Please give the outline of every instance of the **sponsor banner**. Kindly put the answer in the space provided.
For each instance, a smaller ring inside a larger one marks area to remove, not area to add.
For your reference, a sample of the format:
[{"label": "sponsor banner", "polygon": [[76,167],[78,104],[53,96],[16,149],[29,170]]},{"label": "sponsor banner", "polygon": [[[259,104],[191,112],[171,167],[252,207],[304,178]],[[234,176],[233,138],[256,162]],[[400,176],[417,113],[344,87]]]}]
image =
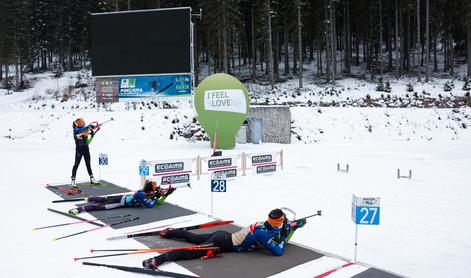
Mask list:
[{"label": "sponsor banner", "polygon": [[185,167],[184,168],[184,163],[183,161],[180,161],[176,162],[171,162],[159,163],[155,164],[154,169],[155,174],[159,173],[176,172],[183,171]]},{"label": "sponsor banner", "polygon": [[191,182],[192,167],[193,159],[182,159],[180,160],[173,160],[157,161],[153,161],[149,163],[150,167],[152,170],[152,176],[160,178],[160,183],[164,184],[169,182],[171,185],[184,183],[189,185]]},{"label": "sponsor banner", "polygon": [[217,175],[225,176],[227,178],[232,178],[237,177],[237,169],[229,169],[225,170],[215,171],[214,173]]},{"label": "sponsor banner", "polygon": [[177,174],[179,175],[174,175],[162,176],[161,179],[161,184],[166,184],[170,183],[172,186],[184,183],[185,184],[190,184],[191,180],[191,178],[190,174]]},{"label": "sponsor banner", "polygon": [[119,86],[119,82],[118,78],[97,78],[96,81],[96,99],[97,103],[103,103],[118,102]]},{"label": "sponsor banner", "polygon": [[256,166],[256,173],[259,174],[267,173],[276,172],[276,165],[274,164],[270,165],[268,165]]},{"label": "sponsor banner", "polygon": [[267,164],[276,164],[277,154],[275,153],[259,153],[257,154],[253,154],[249,157],[251,158],[250,161],[252,166],[262,165]]},{"label": "sponsor banner", "polygon": [[255,174],[260,174],[276,172],[277,170],[277,163],[276,158],[277,160],[277,154],[275,153],[260,153],[256,154],[252,154],[250,157],[251,168],[254,170]]},{"label": "sponsor banner", "polygon": [[208,159],[208,161],[207,165],[208,171],[213,171],[226,169],[235,168],[237,167],[237,158],[235,157],[220,157],[216,158],[212,158]]},{"label": "sponsor banner", "polygon": [[232,112],[237,113],[246,114],[247,110],[247,107],[245,95],[242,89],[221,89],[219,90],[206,90],[204,93],[204,109],[207,111],[215,111]]},{"label": "sponsor banner", "polygon": [[132,76],[119,78],[119,91],[118,96],[120,100],[129,100],[135,98],[145,98],[168,97],[180,97],[191,96],[191,74],[181,74],[179,75],[163,75],[141,76]]}]

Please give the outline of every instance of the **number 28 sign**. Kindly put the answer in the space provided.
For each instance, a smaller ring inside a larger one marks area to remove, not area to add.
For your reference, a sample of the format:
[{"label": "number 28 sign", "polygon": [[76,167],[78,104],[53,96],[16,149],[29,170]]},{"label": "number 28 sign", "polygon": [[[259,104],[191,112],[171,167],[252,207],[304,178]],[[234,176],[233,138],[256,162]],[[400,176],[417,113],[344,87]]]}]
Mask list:
[{"label": "number 28 sign", "polygon": [[358,197],[353,194],[352,205],[352,219],[356,224],[367,225],[379,225],[380,213],[380,197]]}]

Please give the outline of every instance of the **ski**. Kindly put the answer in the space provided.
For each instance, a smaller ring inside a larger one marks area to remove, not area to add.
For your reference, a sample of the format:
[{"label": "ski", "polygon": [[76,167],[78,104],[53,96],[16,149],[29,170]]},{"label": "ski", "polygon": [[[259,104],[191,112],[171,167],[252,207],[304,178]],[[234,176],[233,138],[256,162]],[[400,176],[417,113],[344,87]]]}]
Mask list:
[{"label": "ski", "polygon": [[[112,227],[121,224],[139,219],[139,217],[134,217],[118,222],[109,224],[99,227],[75,233],[60,237],[53,238],[52,240],[54,241],[59,240],[65,238],[71,237],[77,235],[79,235],[85,233],[90,232],[101,229],[107,227]],[[95,222],[90,222],[93,223]]]},{"label": "ski", "polygon": [[197,246],[190,246],[171,248],[159,248],[137,249],[107,249],[97,250],[93,249],[89,251],[94,252],[106,251],[110,252],[125,251],[129,252],[100,255],[82,257],[78,257],[74,258],[74,261],[89,259],[120,256],[140,254],[147,253],[151,253],[155,252],[160,253],[178,250],[206,250],[217,249],[220,247],[215,247],[208,245],[201,245]]},{"label": "ski", "polygon": [[191,221],[189,220],[183,220],[185,221],[181,221],[170,224],[158,226],[156,227],[148,228],[135,231],[125,233],[125,235],[137,233],[150,230],[159,229],[160,229],[172,226],[178,224],[184,223],[187,222]]},{"label": "ski", "polygon": [[154,276],[172,277],[177,278],[196,278],[200,276],[195,276],[189,275],[173,272],[158,270],[154,270],[143,268],[137,267],[133,267],[117,265],[101,264],[88,262],[84,262],[81,264],[91,266],[100,266],[119,270],[136,273],[146,274]]},{"label": "ski", "polygon": [[[49,211],[57,213],[63,215],[79,220],[84,221],[88,221],[87,219],[74,215],[70,214],[67,212],[65,212],[50,208],[47,208]],[[99,223],[93,222],[90,222],[91,224],[102,227],[105,225]]]},{"label": "ski", "polygon": [[[207,223],[190,226],[178,228],[175,228],[175,230],[190,230],[206,228],[223,225],[230,224],[234,222],[235,221],[215,221],[213,222],[209,222]],[[114,240],[132,238],[137,237],[148,236],[152,236],[159,235],[159,233],[164,230],[160,230],[156,231],[143,233],[131,234],[119,236],[116,236],[107,238],[107,240]]]},{"label": "ski", "polygon": [[99,218],[90,220],[84,220],[72,222],[65,223],[47,226],[37,227],[33,228],[33,230],[37,230],[55,227],[65,226],[68,225],[84,223],[88,223],[92,224],[91,222],[104,220],[109,219],[111,219],[120,218],[132,216],[129,214],[128,215],[124,215],[112,216],[103,218]]}]

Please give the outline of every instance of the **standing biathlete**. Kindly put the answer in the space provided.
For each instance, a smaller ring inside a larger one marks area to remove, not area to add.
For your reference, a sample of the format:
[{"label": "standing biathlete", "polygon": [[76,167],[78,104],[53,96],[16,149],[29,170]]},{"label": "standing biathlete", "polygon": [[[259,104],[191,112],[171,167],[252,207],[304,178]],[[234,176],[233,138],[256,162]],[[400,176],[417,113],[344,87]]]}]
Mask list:
[{"label": "standing biathlete", "polygon": [[84,157],[85,162],[90,179],[90,184],[97,184],[97,182],[94,178],[90,162],[90,156],[89,145],[92,141],[97,131],[99,131],[100,127],[96,127],[92,125],[85,126],[85,121],[81,118],[77,118],[73,123],[73,136],[75,143],[75,162],[72,170],[71,183],[71,187],[78,189],[75,182],[77,170],[81,161],[82,157]]},{"label": "standing biathlete", "polygon": [[76,215],[82,212],[113,209],[121,207],[139,207],[144,206],[148,208],[151,208],[157,205],[163,204],[166,198],[176,190],[176,188],[170,187],[167,189],[161,189],[154,181],[146,180],[143,190],[139,190],[132,194],[111,196],[107,197],[93,196],[86,198],[86,201],[93,203],[85,205],[69,210],[69,213]]},{"label": "standing biathlete", "polygon": [[209,248],[200,247],[200,249],[176,250],[170,251],[149,259],[143,261],[143,266],[152,269],[156,269],[165,262],[181,260],[187,260],[199,258],[210,258],[216,256],[222,252],[244,252],[254,250],[263,247],[267,249],[277,256],[283,255],[286,244],[289,240],[297,228],[302,227],[306,224],[306,219],[302,219],[294,221],[287,221],[285,214],[281,209],[274,209],[269,213],[267,222],[258,222],[235,233],[230,233],[226,231],[217,231],[213,233],[201,234],[196,234],[183,230],[176,230],[168,229],[160,233],[161,237],[172,239],[179,239],[187,241],[191,243],[204,246]]}]

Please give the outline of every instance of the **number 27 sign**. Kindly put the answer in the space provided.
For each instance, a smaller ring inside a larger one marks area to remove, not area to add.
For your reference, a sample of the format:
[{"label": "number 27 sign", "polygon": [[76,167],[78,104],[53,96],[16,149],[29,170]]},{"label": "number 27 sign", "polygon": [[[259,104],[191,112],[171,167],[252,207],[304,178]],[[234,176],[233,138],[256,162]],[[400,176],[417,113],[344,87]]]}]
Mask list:
[{"label": "number 27 sign", "polygon": [[352,219],[356,224],[367,225],[379,225],[380,213],[380,197],[358,197],[353,194],[352,205]]}]

